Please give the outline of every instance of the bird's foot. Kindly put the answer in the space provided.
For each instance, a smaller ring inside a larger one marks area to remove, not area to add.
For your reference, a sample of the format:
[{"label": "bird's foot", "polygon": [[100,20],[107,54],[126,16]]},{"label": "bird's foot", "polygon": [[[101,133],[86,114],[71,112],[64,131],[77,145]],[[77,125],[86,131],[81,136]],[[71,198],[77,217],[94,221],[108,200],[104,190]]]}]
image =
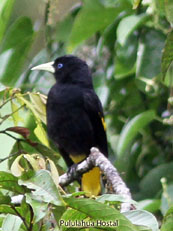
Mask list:
[{"label": "bird's foot", "polygon": [[78,177],[76,173],[76,171],[78,164],[74,164],[71,166],[70,167],[67,172],[67,174],[71,176],[75,179],[79,178]]}]

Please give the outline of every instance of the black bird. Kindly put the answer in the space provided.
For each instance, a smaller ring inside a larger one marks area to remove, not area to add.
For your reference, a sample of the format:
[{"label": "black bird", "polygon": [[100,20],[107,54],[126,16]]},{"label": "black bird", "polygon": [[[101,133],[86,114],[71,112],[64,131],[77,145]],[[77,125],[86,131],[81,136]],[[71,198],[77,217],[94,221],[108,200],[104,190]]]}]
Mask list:
[{"label": "black bird", "polygon": [[[92,76],[88,66],[84,61],[75,56],[67,55],[58,58],[54,61],[34,67],[32,70],[45,70],[53,73],[57,82],[55,84],[50,90],[48,94],[47,107],[47,123],[48,135],[58,147],[61,154],[69,167],[84,160],[90,153],[91,147],[97,147],[106,156],[108,156],[106,133],[105,132],[105,125],[103,111],[101,103],[93,88]],[[93,169],[83,175],[81,180],[82,190],[86,191],[88,195],[97,195],[101,193],[100,170],[98,167],[94,167]]]}]

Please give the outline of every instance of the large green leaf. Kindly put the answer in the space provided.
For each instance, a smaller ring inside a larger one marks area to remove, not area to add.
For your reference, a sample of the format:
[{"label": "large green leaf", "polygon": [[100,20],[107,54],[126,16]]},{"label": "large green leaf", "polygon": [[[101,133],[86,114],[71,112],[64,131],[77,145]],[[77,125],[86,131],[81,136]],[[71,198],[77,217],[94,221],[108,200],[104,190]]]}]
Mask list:
[{"label": "large green leaf", "polygon": [[20,194],[25,192],[25,191],[24,187],[23,187],[19,185],[18,184],[18,178],[12,175],[11,173],[0,171],[0,186],[3,190],[4,189]]},{"label": "large green leaf", "polygon": [[11,231],[9,230],[13,231],[17,231],[19,230],[22,223],[22,222],[21,218],[10,214],[8,214],[4,220],[2,226],[2,231]]},{"label": "large green leaf", "polygon": [[158,223],[155,217],[150,213],[146,211],[142,210],[136,210],[132,211],[124,212],[123,215],[124,215],[134,224],[148,227],[149,228],[151,229],[149,230],[155,231],[159,231],[159,228]]},{"label": "large green leaf", "polygon": [[[4,65],[1,67],[3,71],[3,74],[1,70],[1,74],[0,79],[2,83],[10,85],[14,85],[18,79],[20,74],[21,74],[23,65],[30,47],[33,40],[33,36],[34,34],[32,26],[32,23],[30,19],[26,17],[22,17],[17,20],[17,21],[13,23],[5,37],[3,41],[4,41],[2,45],[2,54],[0,57],[0,62],[3,63],[4,61]],[[1,60],[4,59],[4,54],[8,53],[8,57],[6,54],[6,60]]]},{"label": "large green leaf", "polygon": [[130,34],[144,23],[149,17],[149,16],[145,14],[140,14],[142,15],[131,15],[126,17],[121,20],[118,26],[117,31],[117,39],[119,43],[123,46],[125,43],[127,39]]},{"label": "large green leaf", "polygon": [[0,214],[11,214],[16,215],[15,211],[8,205],[0,205]]},{"label": "large green leaf", "polygon": [[123,128],[122,132],[121,132],[118,144],[117,150],[117,154],[120,158],[121,157],[124,155],[125,155],[125,150],[126,150],[128,146],[141,129],[143,128],[153,120],[154,120],[156,116],[154,111],[152,110],[148,110],[150,111],[146,111],[140,114],[139,114],[129,121]]},{"label": "large green leaf", "polygon": [[42,201],[35,200],[35,198],[30,194],[26,194],[26,202],[32,207],[34,214],[35,218],[35,222],[37,222],[47,215],[48,213],[48,203],[46,203]]},{"label": "large green leaf", "polygon": [[[22,94],[17,94],[17,98],[27,106],[32,112],[35,117],[35,121],[37,126],[36,127],[34,130],[34,132],[38,139],[45,145],[49,147],[49,143],[48,141],[46,132],[41,122],[42,119],[45,123],[45,113],[44,108],[45,110],[45,106],[41,101],[41,100],[40,96],[36,94],[35,96],[37,97],[33,98],[34,94],[29,93],[31,94],[29,95],[33,97],[31,98],[33,103],[24,98]],[[37,103],[36,101],[37,98]],[[38,103],[39,101],[39,105]]]},{"label": "large green leaf", "polygon": [[130,9],[130,5],[127,1],[121,0],[117,0],[117,2],[114,7],[107,8],[102,5],[99,0],[88,0],[84,2],[84,5],[76,17],[72,30],[69,40],[68,48],[69,52],[73,50],[78,44],[87,39],[95,33],[103,29],[114,21],[119,14],[124,11]]},{"label": "large green leaf", "polygon": [[167,19],[172,25],[173,23],[173,1],[171,0],[164,0],[165,2],[165,10]]},{"label": "large green leaf", "polygon": [[168,35],[166,41],[165,47],[163,51],[162,60],[162,72],[163,78],[165,77],[168,70],[173,60],[173,45],[172,47],[173,41],[173,29]]},{"label": "large green leaf", "polygon": [[165,4],[164,0],[153,0],[155,1],[155,5],[157,10],[157,14],[158,12],[161,16],[165,16]]},{"label": "large green leaf", "polygon": [[1,0],[0,5],[0,43],[3,37],[4,33],[4,32],[6,28],[11,12],[14,2],[14,0]]},{"label": "large green leaf", "polygon": [[132,34],[132,35],[127,38],[129,39],[126,39],[125,43],[123,46],[119,43],[116,43],[116,47],[115,66],[115,73],[114,77],[117,79],[120,79],[128,76],[134,73],[135,73],[135,66],[137,54],[138,39],[136,34]]},{"label": "large green leaf", "polygon": [[[71,198],[65,198],[64,199],[68,206],[76,210],[77,211],[87,215],[87,217],[91,218],[94,221],[100,220],[103,221],[118,221],[118,226],[116,227],[111,227],[105,226],[104,229],[105,230],[129,231],[133,231],[138,230],[135,226],[130,223],[129,220],[124,217],[120,212],[113,208],[109,207],[109,206],[98,202],[94,200],[89,199]],[[97,227],[97,222],[96,225]]]},{"label": "large green leaf", "polygon": [[161,211],[164,216],[168,210],[171,206],[172,204],[173,206],[173,184],[169,184],[171,185],[166,185],[166,186],[162,194],[161,203]]},{"label": "large green leaf", "polygon": [[[164,164],[163,164],[149,171],[148,173],[143,179],[140,184],[140,188],[142,193],[146,197],[150,198],[156,195],[162,188],[161,182],[160,181],[162,177],[164,177],[169,181],[167,182],[173,181],[172,168],[173,170],[173,162],[168,163]],[[150,189],[149,191],[148,189],[148,185]]]},{"label": "large green leaf", "polygon": [[9,196],[5,196],[0,194],[0,204],[10,204],[11,202],[11,198]]},{"label": "large green leaf", "polygon": [[38,93],[29,93],[30,99],[31,102],[33,107],[34,107],[38,114],[40,119],[41,119],[44,124],[46,124],[46,104],[47,98],[46,96],[41,94],[37,92]]},{"label": "large green leaf", "polygon": [[165,216],[163,222],[162,226],[161,227],[161,231],[172,231],[173,229],[173,221],[172,223],[173,219],[173,205],[168,211]]},{"label": "large green leaf", "polygon": [[39,200],[48,203],[52,203],[58,206],[63,206],[64,204],[62,199],[58,191],[56,186],[53,181],[49,172],[45,170],[39,170],[41,171],[37,171],[34,176],[27,180],[19,180],[19,184],[21,185],[25,185],[27,188],[32,189],[33,189],[32,193],[35,197],[36,200]]},{"label": "large green leaf", "polygon": [[160,210],[161,200],[159,199],[145,199],[147,200],[143,200],[139,202],[138,203],[137,208],[141,210],[145,210],[149,212],[154,213],[158,212]]},{"label": "large green leaf", "polygon": [[[64,223],[70,221],[75,222],[76,220],[80,222],[81,220],[81,222],[84,221],[87,216],[86,214],[74,209],[69,208],[69,209],[66,210],[63,214],[60,220],[58,221],[60,226],[63,227],[63,231],[65,230],[69,230],[69,227],[66,227],[65,227]],[[72,226],[70,227],[71,228],[72,228]]]},{"label": "large green leaf", "polygon": [[152,78],[156,76],[160,73],[161,69],[161,61],[162,51],[164,47],[165,39],[165,34],[164,36],[161,32],[154,30],[148,30],[141,34],[141,39],[139,44],[137,60],[137,68],[136,73],[137,71],[137,77],[141,77]]},{"label": "large green leaf", "polygon": [[120,203],[118,202],[130,203],[135,205],[138,203],[136,202],[135,201],[131,199],[131,200],[126,198],[121,195],[109,194],[104,194],[100,196],[97,198],[98,203],[99,202],[104,203],[108,202],[117,203],[117,202]]}]

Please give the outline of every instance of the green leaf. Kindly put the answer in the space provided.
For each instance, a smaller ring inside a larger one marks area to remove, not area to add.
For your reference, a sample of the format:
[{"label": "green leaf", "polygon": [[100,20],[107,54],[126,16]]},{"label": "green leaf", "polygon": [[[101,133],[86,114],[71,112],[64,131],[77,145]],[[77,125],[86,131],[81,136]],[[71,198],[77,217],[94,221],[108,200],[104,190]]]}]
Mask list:
[{"label": "green leaf", "polygon": [[121,195],[109,194],[104,194],[100,196],[96,199],[98,202],[104,203],[107,202],[119,202],[130,203],[135,205],[138,203],[133,200],[130,200],[126,198]]},{"label": "green leaf", "polygon": [[[118,221],[118,226],[113,228],[114,231],[116,227],[116,229],[118,231],[132,231],[138,230],[135,226],[130,223],[128,219],[127,219],[118,211],[117,210],[106,205],[90,199],[86,199],[74,198],[70,197],[72,198],[64,198],[64,199],[68,206],[76,210],[85,214],[93,220],[112,221]],[[104,227],[105,230],[112,230],[111,227]]]},{"label": "green leaf", "polygon": [[34,214],[35,218],[35,222],[37,222],[41,220],[43,218],[49,213],[48,208],[48,203],[45,203],[42,201],[35,200],[34,196],[31,196],[33,195],[27,193],[25,196],[26,196],[26,202],[32,207]]},{"label": "green leaf", "polygon": [[2,62],[3,55],[8,54],[8,58],[5,62],[4,66],[2,66],[1,75],[1,79],[2,83],[10,85],[14,85],[18,79],[20,74],[21,74],[23,65],[26,58],[25,58],[33,41],[33,37],[34,33],[33,32],[32,23],[30,19],[26,17],[22,17],[17,20],[17,21],[13,23],[5,37],[2,46],[3,47],[2,54],[0,57],[0,62]]},{"label": "green leaf", "polygon": [[150,230],[155,231],[159,231],[159,226],[157,221],[155,217],[150,213],[146,211],[142,210],[133,210],[135,211],[124,212],[123,215],[125,215],[133,224],[138,225],[145,226],[149,228]]},{"label": "green leaf", "polygon": [[47,134],[45,130],[42,125],[41,121],[37,119],[36,122],[37,126],[34,130],[34,132],[38,139],[39,139],[41,143],[48,147],[49,147],[49,144]]},{"label": "green leaf", "polygon": [[133,9],[137,9],[140,4],[142,0],[133,0]]},{"label": "green leaf", "polygon": [[12,114],[13,121],[15,126],[17,126],[20,121],[24,121],[23,120],[19,115],[18,107],[19,109],[18,105],[13,101],[15,100],[11,100],[11,104]]},{"label": "green leaf", "polygon": [[32,105],[39,115],[39,117],[44,124],[46,124],[46,103],[47,97],[39,93],[34,93],[30,92],[29,94],[31,101]]},{"label": "green leaf", "polygon": [[165,2],[165,10],[167,19],[173,26],[173,1],[171,0],[164,0]]},{"label": "green leaf", "polygon": [[161,227],[161,231],[172,231],[173,229],[173,221],[172,223],[173,219],[173,205],[168,211],[165,216]]},{"label": "green leaf", "polygon": [[93,35],[97,32],[104,29],[104,28],[110,24],[115,20],[117,16],[125,10],[129,10],[131,5],[127,3],[127,1],[118,0],[116,6],[111,8],[107,8],[102,5],[99,0],[94,0],[96,1],[90,0],[88,0],[84,2],[84,6],[82,8],[79,12],[75,19],[72,30],[69,40],[69,43],[67,48],[70,53],[78,44],[79,44]]},{"label": "green leaf", "polygon": [[0,204],[10,204],[11,202],[11,198],[8,196],[0,195]]},{"label": "green leaf", "polygon": [[161,199],[161,211],[164,216],[168,210],[171,206],[172,204],[173,206],[173,184],[169,184],[171,185],[166,185],[166,190],[163,191]]},{"label": "green leaf", "polygon": [[[2,48],[2,52],[6,51],[10,49],[14,49],[18,48],[20,44],[19,41],[22,43],[25,42],[33,36],[33,32],[32,23],[30,19],[30,18],[24,16],[17,19],[10,27],[3,41]],[[27,29],[26,27],[27,25]]]},{"label": "green leaf", "polygon": [[27,188],[35,190],[33,191],[32,192],[33,196],[35,196],[35,199],[48,203],[51,203],[55,205],[60,206],[64,205],[62,198],[59,193],[56,186],[53,181],[51,176],[49,172],[45,170],[39,170],[41,171],[37,171],[34,176],[33,175],[30,179],[23,181],[25,180],[19,180],[19,185],[25,185]]},{"label": "green leaf", "polygon": [[[41,109],[36,109],[36,106],[35,106],[30,102],[21,95],[23,94],[16,94],[17,98],[25,104],[26,104],[26,105],[32,112],[35,117],[37,126],[34,130],[34,132],[37,137],[44,145],[49,147],[49,143],[47,138],[47,134],[45,130],[42,125],[41,120],[40,114],[39,110],[42,110],[42,108],[44,106],[41,103],[41,98],[39,98],[39,105],[40,105],[42,105],[42,107],[40,106],[39,106],[40,108]],[[38,99],[37,97],[37,101],[38,103]],[[30,96],[31,94],[33,98],[33,96],[31,93]],[[40,97],[39,94],[38,97]],[[35,100],[36,102],[36,99]]]},{"label": "green leaf", "polygon": [[[164,78],[161,79],[164,81],[161,81],[163,84],[169,88],[172,88],[173,86],[173,77],[172,79],[173,73],[173,63],[172,61],[168,69]],[[169,99],[168,97],[168,101],[169,103]],[[170,98],[171,100],[171,97]],[[170,103],[171,105],[171,102]]]},{"label": "green leaf", "polygon": [[132,32],[138,28],[145,22],[149,19],[149,16],[145,14],[140,14],[142,15],[131,15],[126,17],[121,20],[118,26],[117,31],[117,39],[119,43],[123,46],[125,43],[130,34],[132,34]]},{"label": "green leaf", "polygon": [[53,161],[49,159],[47,159],[48,163],[49,163],[51,176],[54,182],[58,189],[59,185],[59,174],[57,169]]},{"label": "green leaf", "polygon": [[11,166],[11,171],[13,175],[17,177],[21,176],[24,171],[24,169],[25,168],[21,167],[20,163],[19,163],[21,159],[23,156],[23,154],[22,154],[18,156],[13,162]]},{"label": "green leaf", "polygon": [[165,77],[167,72],[173,60],[173,45],[172,47],[173,41],[173,29],[168,35],[167,37],[165,46],[163,51],[162,60],[162,73],[164,79]]},{"label": "green leaf", "polygon": [[35,149],[45,157],[47,157],[54,161],[56,164],[57,165],[56,161],[59,160],[60,156],[59,154],[52,149],[47,147],[47,146],[44,145],[40,143],[38,143],[35,147]]},{"label": "green leaf", "polygon": [[128,37],[128,38],[123,46],[118,43],[116,43],[116,47],[115,66],[115,73],[114,77],[117,79],[120,79],[126,77],[135,73],[135,66],[137,54],[138,39],[136,34],[132,34],[132,35]]},{"label": "green leaf", "polygon": [[147,30],[147,31],[141,34],[141,39],[139,44],[137,60],[137,68],[136,72],[137,77],[145,77],[150,79],[151,78],[155,77],[160,73],[161,69],[161,61],[162,51],[164,47],[165,39],[165,34],[164,36],[161,32],[154,30]]},{"label": "green leaf", "polygon": [[[145,195],[145,197],[151,198],[157,194],[162,188],[161,182],[160,181],[162,177],[166,178],[168,182],[173,181],[172,168],[173,170],[173,162],[168,163],[164,164],[163,164],[149,171],[147,175],[143,178],[140,184],[140,188],[143,195]],[[150,190],[148,190],[148,186],[150,186]]]},{"label": "green leaf", "polygon": [[104,7],[108,7],[108,8],[112,7],[116,7],[118,1],[116,0],[100,0],[100,2]]},{"label": "green leaf", "polygon": [[154,2],[156,6],[157,12],[158,13],[162,16],[165,16],[165,4],[164,0],[155,0],[155,2]]},{"label": "green leaf", "polygon": [[11,214],[16,215],[15,211],[8,205],[0,205],[0,214]]},{"label": "green leaf", "polygon": [[153,120],[154,120],[156,116],[154,111],[152,110],[148,110],[150,111],[146,111],[140,114],[139,114],[129,121],[123,128],[122,132],[121,132],[119,140],[117,149],[117,153],[118,157],[122,157],[125,153],[125,151],[130,143],[131,143],[134,138],[142,128],[143,128]]},{"label": "green leaf", "polygon": [[17,231],[19,230],[22,223],[22,222],[21,218],[10,214],[10,215],[8,214],[4,220],[2,226],[2,231]]},{"label": "green leaf", "polygon": [[0,11],[0,43],[2,39],[7,25],[12,9],[13,8],[14,0],[1,0]]},{"label": "green leaf", "polygon": [[56,219],[58,225],[60,221],[60,219],[62,219],[63,214],[69,210],[65,207],[63,206],[55,206],[52,210],[52,211],[54,215],[55,220]]},{"label": "green leaf", "polygon": [[141,210],[145,210],[149,212],[154,213],[158,212],[160,209],[161,202],[160,199],[148,199],[138,202],[137,208]]},{"label": "green leaf", "polygon": [[40,169],[39,162],[38,161],[40,160],[39,156],[37,160],[37,157],[36,159],[34,158],[35,154],[31,155],[27,154],[24,154],[23,157],[29,162],[32,167],[34,171],[36,171]]},{"label": "green leaf", "polygon": [[70,32],[71,32],[74,20],[74,17],[70,14],[71,15],[67,15],[62,21],[58,22],[56,29],[56,40],[59,42],[66,42],[68,41]]},{"label": "green leaf", "polygon": [[[66,210],[60,219],[59,222],[60,227],[63,227],[63,230],[68,230],[68,227],[65,227],[65,222],[69,222],[70,221],[75,222],[76,220],[80,222],[80,221],[84,221],[84,220],[87,216],[87,215],[79,211],[78,211],[70,208]],[[69,228],[73,228],[72,226]]]},{"label": "green leaf", "polygon": [[19,185],[18,184],[18,178],[12,175],[11,173],[0,171],[0,186],[3,190],[4,189],[20,194],[25,192],[24,187],[23,187]]}]

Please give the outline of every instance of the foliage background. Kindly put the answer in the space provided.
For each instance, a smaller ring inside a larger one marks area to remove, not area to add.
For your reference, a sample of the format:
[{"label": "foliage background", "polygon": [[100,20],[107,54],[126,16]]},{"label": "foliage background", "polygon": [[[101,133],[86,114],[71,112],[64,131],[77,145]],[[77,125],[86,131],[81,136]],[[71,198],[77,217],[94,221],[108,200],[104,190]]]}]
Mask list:
[{"label": "foliage background", "polygon": [[[43,163],[42,168],[33,154],[40,154],[53,160],[61,173],[66,167],[62,159],[52,145],[48,141],[46,135],[45,103],[47,99],[41,94],[46,94],[55,81],[49,73],[31,72],[31,67],[35,65],[53,60],[57,57],[65,54],[72,53],[86,60],[92,71],[95,89],[104,107],[109,147],[109,158],[115,165],[130,189],[134,200],[139,201],[138,208],[154,213],[162,226],[161,230],[170,230],[173,225],[169,219],[173,217],[172,211],[173,195],[173,176],[172,172],[173,166],[172,158],[173,154],[173,105],[173,68],[172,64],[173,56],[173,4],[171,0],[94,0],[77,1],[67,0],[31,1],[0,0],[0,98],[1,102],[0,111],[0,156],[1,160],[0,169],[6,173],[10,170],[14,175],[20,178],[21,174],[27,174],[32,170],[46,169],[47,162],[39,156]],[[27,220],[21,225],[21,219],[16,221],[13,216],[9,219],[19,223],[17,230],[37,230],[44,226],[44,230],[50,230],[51,224],[44,220],[47,215],[45,211],[38,219],[36,207],[30,194],[25,203],[24,210],[21,206],[21,211],[29,211],[28,204],[34,209],[34,216],[31,211],[30,218],[34,217],[34,226]],[[4,212],[9,214],[8,203],[0,208],[2,213],[1,220],[3,231],[8,225],[8,219],[4,219]],[[6,196],[16,194],[13,190],[1,183],[3,204]],[[48,203],[58,206],[55,202],[44,199],[42,205],[45,209]],[[48,167],[51,173],[57,172],[51,168],[51,160]],[[0,176],[4,179],[12,176],[6,176],[4,172]],[[16,126],[21,126],[29,129],[19,130]],[[67,216],[62,208],[60,215]],[[74,192],[75,185],[67,191]],[[24,182],[20,183],[29,188],[28,183]],[[35,147],[33,142],[40,143]],[[57,200],[61,201],[59,193]],[[61,208],[65,205],[61,202]],[[9,137],[10,133],[14,138]],[[19,192],[23,192],[21,187]]]}]

